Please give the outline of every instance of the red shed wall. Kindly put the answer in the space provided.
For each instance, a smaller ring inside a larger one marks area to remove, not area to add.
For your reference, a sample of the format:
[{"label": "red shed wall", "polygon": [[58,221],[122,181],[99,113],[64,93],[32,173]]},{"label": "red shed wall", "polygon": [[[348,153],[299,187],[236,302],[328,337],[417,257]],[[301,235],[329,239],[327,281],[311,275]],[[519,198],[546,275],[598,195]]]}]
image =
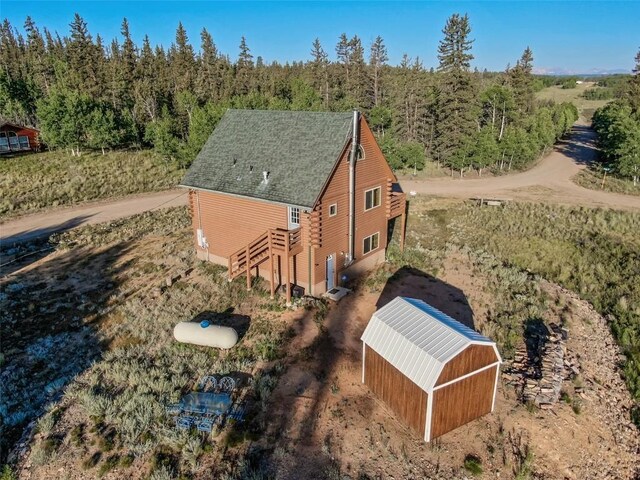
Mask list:
[{"label": "red shed wall", "polygon": [[410,380],[370,347],[365,344],[364,361],[364,382],[376,395],[382,399],[401,420],[420,434],[422,439],[425,435],[427,400],[428,396],[426,392]]},{"label": "red shed wall", "polygon": [[433,391],[432,420],[431,425],[431,440],[440,436],[486,414],[491,412],[493,404],[493,396],[499,365],[494,366],[439,389]]},{"label": "red shed wall", "polygon": [[28,136],[30,146],[33,150],[39,146],[39,134],[38,130],[33,129],[26,127],[18,127],[10,125],[5,125],[0,127],[0,131],[9,132],[14,132],[18,136]]},{"label": "red shed wall", "polygon": [[445,365],[435,385],[438,386],[475,371],[498,361],[494,348],[489,345],[469,345]]}]

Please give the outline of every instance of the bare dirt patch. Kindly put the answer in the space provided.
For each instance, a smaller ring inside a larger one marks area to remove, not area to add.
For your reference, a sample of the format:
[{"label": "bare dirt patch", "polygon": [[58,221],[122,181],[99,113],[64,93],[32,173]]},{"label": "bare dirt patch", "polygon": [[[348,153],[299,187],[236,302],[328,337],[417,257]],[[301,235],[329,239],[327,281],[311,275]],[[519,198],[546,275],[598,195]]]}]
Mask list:
[{"label": "bare dirt patch", "polygon": [[[562,299],[562,308],[569,323],[568,352],[581,361],[580,410],[578,414],[569,403],[559,403],[552,411],[529,408],[520,402],[513,388],[500,384],[495,412],[427,444],[394,418],[394,414],[361,383],[361,345],[359,338],[375,308],[397,295],[411,295],[432,303],[453,316],[481,327],[490,299],[485,290],[482,275],[474,271],[463,255],[455,254],[444,260],[442,279],[413,270],[401,269],[381,288],[370,288],[363,285],[337,305],[331,307],[310,350],[295,356],[275,390],[270,405],[272,416],[267,435],[259,444],[273,448],[272,460],[277,467],[277,478],[338,478],[336,472],[344,472],[352,478],[463,478],[469,475],[462,465],[469,454],[479,458],[487,478],[549,478],[592,479],[609,478],[631,479],[637,474],[638,432],[629,419],[630,398],[616,367],[617,348],[603,319],[585,302],[554,285],[546,284],[548,294]],[[549,319],[557,319],[562,309],[553,307],[548,312]],[[566,380],[565,389],[575,395],[576,383]]]},{"label": "bare dirt patch", "polygon": [[485,198],[494,198],[597,207],[607,207],[616,209],[633,210],[640,210],[640,197],[585,188],[574,183],[571,179],[595,160],[597,153],[595,142],[595,132],[585,123],[578,123],[567,139],[561,140],[552,152],[527,171],[507,175],[488,178],[471,178],[459,179],[443,178],[424,180],[405,180],[401,181],[404,190],[423,194],[447,197],[466,198],[476,197]]}]

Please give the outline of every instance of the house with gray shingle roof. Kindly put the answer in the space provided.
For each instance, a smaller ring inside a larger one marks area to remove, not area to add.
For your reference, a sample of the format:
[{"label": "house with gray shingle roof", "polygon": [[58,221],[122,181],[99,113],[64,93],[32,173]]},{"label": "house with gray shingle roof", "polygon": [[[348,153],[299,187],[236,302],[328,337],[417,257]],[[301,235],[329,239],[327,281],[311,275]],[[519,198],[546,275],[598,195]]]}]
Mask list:
[{"label": "house with gray shingle roof", "polygon": [[363,116],[358,112],[324,112],[228,110],[192,164],[181,183],[182,187],[189,189],[189,202],[193,225],[195,246],[199,258],[228,266],[230,280],[245,274],[250,289],[253,278],[260,275],[270,283],[272,295],[282,285],[289,301],[292,293],[319,295],[334,288],[384,259],[386,247],[393,228],[400,229],[403,244],[406,207],[406,199]]}]

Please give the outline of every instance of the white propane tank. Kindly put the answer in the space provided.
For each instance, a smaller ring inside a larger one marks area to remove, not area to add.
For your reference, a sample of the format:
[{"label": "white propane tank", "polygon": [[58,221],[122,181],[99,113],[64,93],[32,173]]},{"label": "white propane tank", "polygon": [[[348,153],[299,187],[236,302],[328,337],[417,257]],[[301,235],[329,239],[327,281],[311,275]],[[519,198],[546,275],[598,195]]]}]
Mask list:
[{"label": "white propane tank", "polygon": [[203,321],[199,323],[191,322],[180,322],[174,328],[174,337],[179,342],[225,349],[230,349],[238,342],[238,334],[233,328],[222,326],[212,325],[207,321]]}]

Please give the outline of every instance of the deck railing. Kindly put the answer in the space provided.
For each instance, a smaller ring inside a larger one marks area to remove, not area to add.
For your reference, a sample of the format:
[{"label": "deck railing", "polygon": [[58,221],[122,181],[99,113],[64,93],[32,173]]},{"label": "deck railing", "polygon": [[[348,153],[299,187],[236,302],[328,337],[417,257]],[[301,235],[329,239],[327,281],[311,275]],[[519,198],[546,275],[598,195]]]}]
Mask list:
[{"label": "deck railing", "polygon": [[270,258],[275,254],[285,254],[290,257],[299,253],[302,251],[302,237],[300,227],[294,230],[278,229],[270,229],[265,232],[248,244],[235,252],[229,258],[229,263],[228,272],[230,280],[235,278],[258,266]]}]

